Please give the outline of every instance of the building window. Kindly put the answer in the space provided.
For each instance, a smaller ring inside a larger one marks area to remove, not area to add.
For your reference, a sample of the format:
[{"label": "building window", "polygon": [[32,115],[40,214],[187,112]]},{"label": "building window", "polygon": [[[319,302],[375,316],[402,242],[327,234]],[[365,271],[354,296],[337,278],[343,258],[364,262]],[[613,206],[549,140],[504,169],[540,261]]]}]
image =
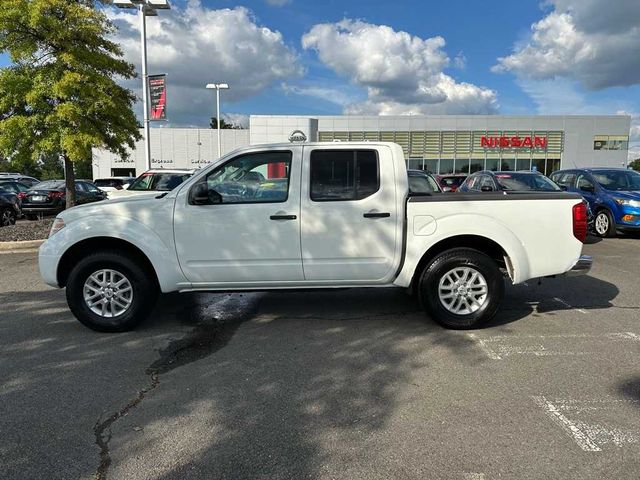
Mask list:
[{"label": "building window", "polygon": [[424,159],[424,163],[423,166],[424,170],[428,172],[429,173],[438,173],[438,160],[436,159]]},{"label": "building window", "polygon": [[531,159],[529,158],[518,158],[516,162],[516,170],[531,170]]},{"label": "building window", "polygon": [[471,159],[470,166],[470,173],[472,173],[484,170],[484,159]]},{"label": "building window", "polygon": [[470,160],[468,159],[463,159],[457,158],[455,161],[455,170],[454,168],[455,173],[464,174],[469,174],[469,170]]},{"label": "building window", "polygon": [[486,165],[485,169],[491,171],[497,171],[499,170],[500,160],[499,158],[487,158],[486,161]]},{"label": "building window", "polygon": [[422,170],[423,168],[423,159],[421,158],[409,158],[408,163],[408,169],[413,169]]},{"label": "building window", "polygon": [[501,162],[501,166],[500,170],[503,171],[514,171],[515,169],[515,165],[516,161],[515,158],[508,159],[502,158],[500,164]]},{"label": "building window", "polygon": [[379,177],[379,169],[377,152],[373,150],[335,150],[312,150],[311,155],[311,192],[310,196],[313,201],[344,201],[364,199],[378,191],[380,186]]},{"label": "building window", "polygon": [[594,136],[593,147],[594,150],[628,150],[629,136],[617,136],[597,135]]},{"label": "building window", "polygon": [[454,171],[454,160],[452,159],[441,159],[440,162],[439,169],[439,173],[442,174],[452,174]]}]

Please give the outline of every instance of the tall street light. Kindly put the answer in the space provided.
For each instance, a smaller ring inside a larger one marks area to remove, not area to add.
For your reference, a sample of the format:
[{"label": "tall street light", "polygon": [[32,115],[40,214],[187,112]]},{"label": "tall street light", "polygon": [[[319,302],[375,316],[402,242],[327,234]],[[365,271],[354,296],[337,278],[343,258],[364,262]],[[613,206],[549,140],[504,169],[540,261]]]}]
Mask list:
[{"label": "tall street light", "polygon": [[216,89],[216,112],[217,132],[218,154],[218,158],[222,157],[221,156],[221,143],[220,122],[221,124],[220,115],[220,89],[229,89],[229,85],[225,83],[213,84],[215,83],[211,83],[206,85],[207,89]]},{"label": "tall street light", "polygon": [[147,63],[146,19],[147,16],[157,16],[157,9],[170,9],[170,5],[167,0],[113,0],[113,4],[120,8],[136,8],[139,12],[141,37],[142,63],[143,103],[144,141],[145,151],[145,169],[149,170],[151,166],[150,137],[150,127],[148,113],[148,86]]}]

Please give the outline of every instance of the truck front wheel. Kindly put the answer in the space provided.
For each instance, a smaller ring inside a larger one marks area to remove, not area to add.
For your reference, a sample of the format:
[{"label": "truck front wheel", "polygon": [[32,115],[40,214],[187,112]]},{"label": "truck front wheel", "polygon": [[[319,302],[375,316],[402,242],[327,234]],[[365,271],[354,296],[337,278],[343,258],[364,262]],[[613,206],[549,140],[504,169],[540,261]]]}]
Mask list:
[{"label": "truck front wheel", "polygon": [[131,255],[113,251],[100,251],[85,257],[74,266],[67,279],[66,294],[68,304],[75,317],[84,325],[94,330],[102,332],[120,332],[133,329],[151,313],[159,291],[153,274]]},{"label": "truck front wheel", "polygon": [[422,273],[419,284],[419,292],[421,303],[436,322],[448,328],[457,329],[467,329],[476,328],[487,322],[496,314],[504,295],[504,279],[496,263],[488,256],[476,250],[468,248],[456,248],[441,253],[428,264]]}]

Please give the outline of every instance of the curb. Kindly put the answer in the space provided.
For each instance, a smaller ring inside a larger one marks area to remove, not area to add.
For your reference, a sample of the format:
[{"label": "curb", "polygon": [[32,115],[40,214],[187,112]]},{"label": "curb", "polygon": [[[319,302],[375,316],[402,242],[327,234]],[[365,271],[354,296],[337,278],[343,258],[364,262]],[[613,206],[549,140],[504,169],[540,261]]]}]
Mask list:
[{"label": "curb", "polygon": [[45,240],[36,240],[32,241],[20,241],[0,242],[0,254],[21,253],[31,253],[36,252]]}]

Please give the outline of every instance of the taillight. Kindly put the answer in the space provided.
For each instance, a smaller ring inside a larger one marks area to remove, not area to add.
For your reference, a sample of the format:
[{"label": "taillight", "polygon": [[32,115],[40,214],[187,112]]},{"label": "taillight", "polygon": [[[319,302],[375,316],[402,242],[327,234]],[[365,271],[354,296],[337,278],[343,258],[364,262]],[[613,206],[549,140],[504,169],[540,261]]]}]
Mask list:
[{"label": "taillight", "polygon": [[580,242],[584,243],[587,235],[587,204],[583,201],[573,206],[573,234]]},{"label": "taillight", "polygon": [[53,191],[49,193],[49,197],[52,198],[61,198],[65,196],[65,192],[55,191]]}]

